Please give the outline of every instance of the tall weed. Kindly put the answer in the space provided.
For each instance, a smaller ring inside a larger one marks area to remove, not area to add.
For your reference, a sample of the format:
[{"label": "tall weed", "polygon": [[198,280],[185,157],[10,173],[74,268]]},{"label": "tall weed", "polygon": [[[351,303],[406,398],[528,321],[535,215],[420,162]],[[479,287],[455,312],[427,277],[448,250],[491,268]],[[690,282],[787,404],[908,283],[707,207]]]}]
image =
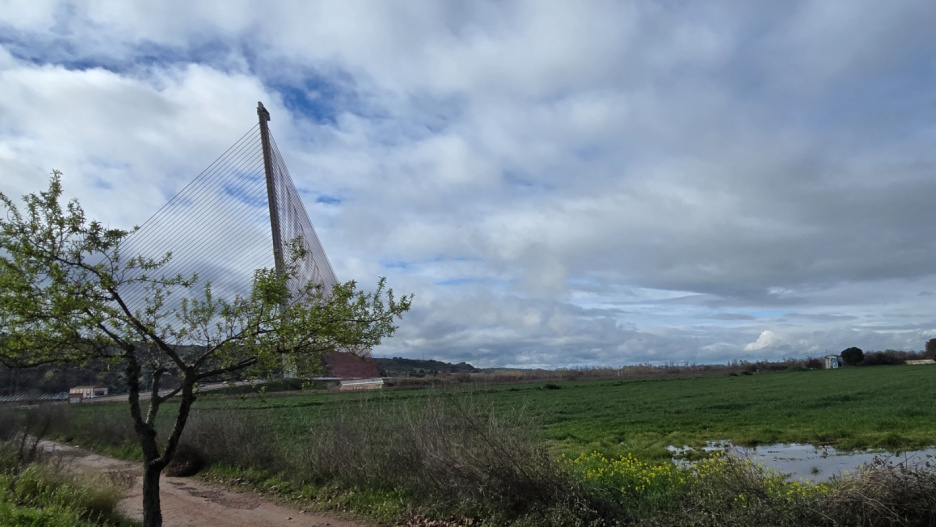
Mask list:
[{"label": "tall weed", "polygon": [[120,448],[129,445],[138,445],[138,439],[132,421],[125,412],[114,412],[112,408],[102,406],[93,412],[84,413],[83,418],[79,422],[75,422],[68,428],[61,431],[61,435],[79,440],[82,444],[112,448]]},{"label": "tall weed", "polygon": [[76,477],[64,475],[53,466],[32,462],[27,464],[21,460],[16,448],[8,443],[0,443],[0,526],[46,525],[50,526],[119,525],[130,525],[116,511],[117,504],[123,495],[123,488],[113,481],[99,477]]},{"label": "tall weed", "polygon": [[881,461],[858,472],[828,483],[815,484],[789,480],[778,472],[745,458],[734,456],[716,456],[680,467],[670,463],[645,463],[629,455],[610,460],[597,452],[564,461],[571,474],[590,485],[589,490],[617,500],[639,526],[706,526],[737,527],[754,525],[831,527],[838,526],[936,526],[936,474],[926,466],[913,467]]},{"label": "tall weed", "polygon": [[532,516],[541,518],[565,516],[556,514],[556,508],[578,508],[580,517],[594,516],[601,507],[589,503],[532,434],[538,427],[531,426],[521,409],[510,416],[497,416],[468,397],[449,397],[434,395],[418,403],[384,405],[377,399],[362,399],[346,412],[338,412],[310,432],[297,454],[302,477],[321,482],[337,482],[345,486],[378,487],[403,490],[418,503],[431,504],[437,514],[508,520]]},{"label": "tall weed", "polygon": [[29,463],[38,459],[40,442],[51,434],[59,426],[69,427],[69,416],[62,404],[49,403],[30,407],[26,409],[16,409],[5,405],[0,407],[0,442],[5,442],[8,447],[13,447],[19,463]]},{"label": "tall weed", "polygon": [[193,411],[188,421],[181,440],[179,454],[190,459],[194,456],[206,464],[222,463],[242,468],[259,468],[272,472],[286,470],[289,466],[274,437],[268,431],[267,423],[255,412],[229,409],[207,409]]},{"label": "tall weed", "polygon": [[0,404],[0,441],[7,441],[13,437],[17,432],[19,428],[20,422],[15,413],[13,406],[10,404]]}]

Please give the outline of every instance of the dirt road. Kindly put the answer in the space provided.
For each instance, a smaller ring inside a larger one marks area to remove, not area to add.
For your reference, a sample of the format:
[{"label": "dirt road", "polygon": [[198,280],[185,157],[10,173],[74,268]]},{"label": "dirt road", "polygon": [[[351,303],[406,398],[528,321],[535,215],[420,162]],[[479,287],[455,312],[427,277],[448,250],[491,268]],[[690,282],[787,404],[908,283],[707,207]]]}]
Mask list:
[{"label": "dirt road", "polygon": [[[163,477],[161,481],[161,500],[164,527],[187,527],[191,526],[218,527],[368,527],[367,524],[350,522],[325,515],[277,505],[255,494],[230,491],[189,478]],[[78,473],[102,473],[127,484],[127,493],[119,505],[120,511],[130,518],[142,521],[142,471],[139,464],[98,455],[80,448],[51,442],[42,442],[43,451],[62,459],[65,469]]]}]

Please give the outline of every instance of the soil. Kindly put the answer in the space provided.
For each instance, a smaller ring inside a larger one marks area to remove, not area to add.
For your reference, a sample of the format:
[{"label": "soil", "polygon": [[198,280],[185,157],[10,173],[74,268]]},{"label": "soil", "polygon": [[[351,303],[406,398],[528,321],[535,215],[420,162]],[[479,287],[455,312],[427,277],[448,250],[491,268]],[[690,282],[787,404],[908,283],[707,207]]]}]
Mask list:
[{"label": "soil", "polygon": [[[212,526],[219,527],[370,527],[366,524],[340,519],[331,516],[276,504],[261,496],[251,493],[237,492],[188,478],[162,476],[160,487],[160,496],[164,527]],[[142,470],[139,463],[105,457],[77,447],[44,441],[41,444],[43,451],[54,456],[65,470],[74,473],[104,474],[112,480],[126,485],[127,491],[117,507],[122,514],[137,521],[142,521]]]}]

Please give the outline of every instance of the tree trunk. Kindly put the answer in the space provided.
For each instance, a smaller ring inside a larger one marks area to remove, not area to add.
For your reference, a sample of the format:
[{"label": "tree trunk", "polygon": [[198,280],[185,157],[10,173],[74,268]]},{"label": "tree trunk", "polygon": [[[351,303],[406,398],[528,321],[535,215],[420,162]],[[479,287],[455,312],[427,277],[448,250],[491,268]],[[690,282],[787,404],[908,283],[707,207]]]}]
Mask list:
[{"label": "tree trunk", "polygon": [[143,527],[162,527],[162,519],[160,501],[160,488],[159,490],[160,477],[162,469],[154,467],[149,462],[144,462],[143,489]]},{"label": "tree trunk", "polygon": [[[153,427],[153,423],[144,420],[139,403],[140,381],[139,377],[141,369],[134,355],[135,349],[130,347],[125,355],[127,362],[127,375],[128,399],[135,430],[138,436],[143,455],[143,527],[162,527],[162,519],[160,501],[159,482],[162,471],[167,464],[161,458],[156,440],[156,431]],[[155,422],[156,414],[160,401],[158,397],[150,400],[150,409],[148,417]]]}]

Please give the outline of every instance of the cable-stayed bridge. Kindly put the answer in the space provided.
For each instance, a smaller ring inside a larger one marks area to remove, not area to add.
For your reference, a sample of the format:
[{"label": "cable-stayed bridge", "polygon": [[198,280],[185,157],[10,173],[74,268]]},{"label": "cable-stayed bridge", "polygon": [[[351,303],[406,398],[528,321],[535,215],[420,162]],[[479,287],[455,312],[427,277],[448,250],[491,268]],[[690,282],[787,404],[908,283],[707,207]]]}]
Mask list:
[{"label": "cable-stayed bridge", "polygon": [[[250,295],[254,271],[261,268],[282,270],[286,248],[291,241],[299,239],[306,250],[306,257],[300,262],[297,275],[290,279],[289,286],[294,296],[310,282],[323,285],[326,292],[338,282],[283,159],[267,126],[270,116],[262,103],[258,103],[258,123],[126,239],[119,250],[124,262],[138,255],[158,259],[169,252],[172,258],[154,274],[168,276],[197,274],[196,292],[210,282],[214,298],[231,298]],[[138,283],[121,293],[133,310],[145,307],[150,292]]]}]

